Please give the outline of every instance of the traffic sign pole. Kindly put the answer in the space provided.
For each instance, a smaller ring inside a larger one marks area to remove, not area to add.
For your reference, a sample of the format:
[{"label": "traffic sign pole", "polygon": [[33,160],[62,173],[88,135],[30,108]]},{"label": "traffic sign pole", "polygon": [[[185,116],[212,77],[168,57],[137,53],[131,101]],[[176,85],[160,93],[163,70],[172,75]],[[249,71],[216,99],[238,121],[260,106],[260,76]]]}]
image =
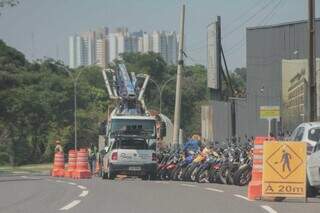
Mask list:
[{"label": "traffic sign pole", "polygon": [[271,130],[271,120],[273,119],[269,118],[268,119],[268,134],[266,135],[270,136]]}]

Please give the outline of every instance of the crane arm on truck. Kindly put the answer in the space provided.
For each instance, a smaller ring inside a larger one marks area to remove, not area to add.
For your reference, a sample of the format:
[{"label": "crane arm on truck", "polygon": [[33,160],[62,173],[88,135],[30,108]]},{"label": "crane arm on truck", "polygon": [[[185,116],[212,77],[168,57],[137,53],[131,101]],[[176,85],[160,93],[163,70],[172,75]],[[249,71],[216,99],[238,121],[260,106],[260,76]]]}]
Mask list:
[{"label": "crane arm on truck", "polygon": [[[141,89],[137,86],[137,80],[134,71],[129,74],[124,64],[118,64],[115,69],[116,70],[110,69],[104,69],[102,72],[106,87],[110,98],[115,100],[116,99],[121,100],[117,104],[118,113],[127,115],[130,114],[137,115],[141,114],[145,114],[146,111],[143,96],[149,80],[149,75],[144,74],[145,79],[143,85]],[[108,78],[108,73],[111,77]]]}]

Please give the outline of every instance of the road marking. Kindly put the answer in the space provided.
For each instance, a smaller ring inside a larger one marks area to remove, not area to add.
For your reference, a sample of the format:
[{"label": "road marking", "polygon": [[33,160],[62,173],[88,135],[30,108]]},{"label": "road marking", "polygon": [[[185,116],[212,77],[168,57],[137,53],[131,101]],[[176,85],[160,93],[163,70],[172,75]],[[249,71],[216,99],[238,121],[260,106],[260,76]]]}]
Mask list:
[{"label": "road marking", "polygon": [[88,195],[89,191],[85,190],[86,191],[82,191],[82,193],[78,196],[80,197],[84,197]]},{"label": "road marking", "polygon": [[181,186],[192,187],[196,187],[196,185],[188,184],[180,184]]},{"label": "road marking", "polygon": [[64,182],[60,180],[56,180],[57,183],[62,183]]},{"label": "road marking", "polygon": [[276,213],[278,212],[273,209],[274,208],[269,207],[271,206],[261,205],[261,209],[262,208],[268,212],[271,213]]},{"label": "road marking", "polygon": [[21,178],[24,178],[25,179],[29,177],[25,176],[21,176]]},{"label": "road marking", "polygon": [[221,193],[225,191],[213,188],[204,188],[209,191],[220,192]]},{"label": "road marking", "polygon": [[82,201],[80,200],[75,200],[73,201],[67,205],[61,208],[60,210],[68,210],[74,207],[80,203]]},{"label": "road marking", "polygon": [[77,187],[84,190],[87,189],[86,187],[81,185],[77,185]]},{"label": "road marking", "polygon": [[72,182],[68,182],[68,184],[73,185],[77,185],[77,184]]},{"label": "road marking", "polygon": [[169,182],[167,181],[154,181],[157,183],[165,184],[169,184]]},{"label": "road marking", "polygon": [[252,201],[250,200],[246,197],[238,194],[234,194],[235,197],[241,198],[248,201]]}]

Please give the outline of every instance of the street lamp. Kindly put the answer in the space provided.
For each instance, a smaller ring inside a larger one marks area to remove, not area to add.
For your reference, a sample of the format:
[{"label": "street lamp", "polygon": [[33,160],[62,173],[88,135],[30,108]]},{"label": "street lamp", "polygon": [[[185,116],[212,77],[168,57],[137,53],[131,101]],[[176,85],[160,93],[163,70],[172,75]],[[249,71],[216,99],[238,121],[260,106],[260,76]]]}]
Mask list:
[{"label": "street lamp", "polygon": [[160,115],[161,113],[161,89],[159,85],[156,81],[151,78],[148,79],[153,83],[154,83],[155,87],[156,86],[160,96],[159,105],[160,103]]},{"label": "street lamp", "polygon": [[74,139],[74,147],[76,151],[77,149],[77,84],[80,76],[83,70],[82,68],[79,73],[75,76],[74,75],[76,74],[72,74],[71,71],[63,66],[58,66],[61,67],[65,72],[69,73],[68,74],[71,78],[73,83],[74,91]]},{"label": "street lamp", "polygon": [[162,111],[162,94],[165,87],[169,82],[177,78],[175,77],[177,76],[173,76],[173,77],[164,82],[161,87],[160,92],[160,115]]},{"label": "street lamp", "polygon": [[[173,77],[167,80],[160,86],[159,85],[156,81],[151,78],[148,79],[156,86],[159,93],[159,105],[160,103],[159,110],[161,115],[162,111],[162,94],[165,87],[169,82],[177,78],[175,77],[177,76],[173,76]],[[137,77],[143,77],[146,75],[142,74],[138,74]]]}]

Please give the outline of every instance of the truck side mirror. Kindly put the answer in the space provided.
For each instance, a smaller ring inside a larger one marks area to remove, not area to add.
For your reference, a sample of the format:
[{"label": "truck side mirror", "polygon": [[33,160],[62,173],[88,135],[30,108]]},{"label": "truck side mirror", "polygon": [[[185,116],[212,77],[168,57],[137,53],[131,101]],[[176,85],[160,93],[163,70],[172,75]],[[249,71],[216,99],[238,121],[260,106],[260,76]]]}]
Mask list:
[{"label": "truck side mirror", "polygon": [[162,138],[166,136],[166,123],[165,122],[161,122],[160,131],[160,138]]}]

